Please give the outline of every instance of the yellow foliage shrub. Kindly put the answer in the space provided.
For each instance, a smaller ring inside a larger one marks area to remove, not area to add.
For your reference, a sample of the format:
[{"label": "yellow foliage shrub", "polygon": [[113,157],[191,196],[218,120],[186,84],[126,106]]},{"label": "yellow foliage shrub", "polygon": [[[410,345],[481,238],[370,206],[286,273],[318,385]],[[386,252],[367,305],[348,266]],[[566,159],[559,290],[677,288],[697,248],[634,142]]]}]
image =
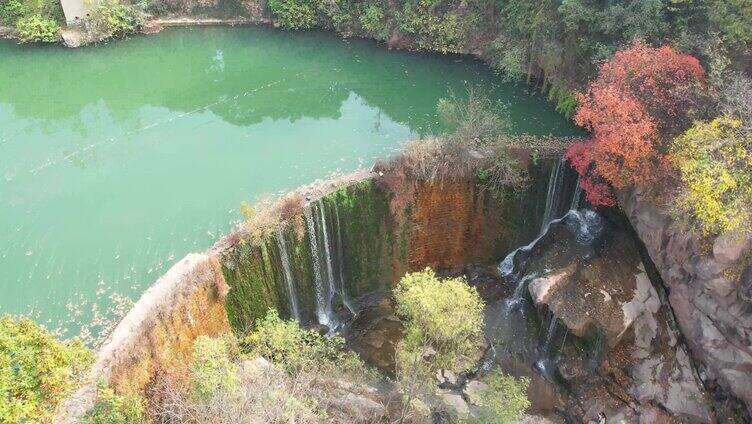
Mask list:
[{"label": "yellow foliage shrub", "polygon": [[679,170],[682,186],[675,201],[675,207],[679,216],[706,235],[743,231],[747,231],[747,224],[752,216],[752,133],[744,129],[743,123],[739,120],[721,116],[708,123],[700,122],[675,139],[671,147],[670,156],[673,165]]}]

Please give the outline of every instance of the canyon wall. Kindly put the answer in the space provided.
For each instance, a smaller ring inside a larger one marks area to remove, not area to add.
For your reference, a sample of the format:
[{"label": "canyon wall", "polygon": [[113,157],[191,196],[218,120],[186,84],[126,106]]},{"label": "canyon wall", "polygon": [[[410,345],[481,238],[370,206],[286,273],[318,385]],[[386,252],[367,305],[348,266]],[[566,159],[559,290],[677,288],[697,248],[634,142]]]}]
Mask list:
[{"label": "canyon wall", "polygon": [[[233,330],[244,332],[272,306],[287,317],[297,316],[304,323],[322,323],[320,292],[323,285],[338,293],[345,304],[371,292],[388,290],[406,272],[430,266],[442,269],[459,270],[468,263],[495,263],[515,246],[520,234],[540,225],[547,184],[535,184],[521,199],[510,192],[493,192],[483,189],[472,179],[439,183],[401,180],[398,185],[385,183],[389,176],[381,172],[362,171],[351,175],[301,188],[292,194],[303,199],[278,225],[264,230],[262,237],[254,237],[247,221],[204,253],[188,254],[147,290],[119,324],[99,352],[86,384],[59,407],[56,423],[76,423],[96,402],[97,384],[105,383],[120,393],[147,394],[164,375],[183,376],[191,358],[193,341],[200,335],[218,336]],[[551,167],[546,164],[531,169],[533,176],[547,179]]]},{"label": "canyon wall", "polygon": [[635,189],[620,193],[620,203],[660,275],[668,291],[668,299],[678,325],[700,368],[700,377],[721,402],[728,392],[746,404],[748,410],[752,410],[752,308],[749,303],[752,298],[752,244],[748,238],[735,239],[723,237],[703,241],[677,227],[665,210],[659,208],[642,190]]},{"label": "canyon wall", "polygon": [[[227,301],[227,309],[231,324],[237,331],[243,331],[272,306],[289,318],[296,309],[302,322],[314,322],[321,311],[317,302],[322,290],[346,303],[371,292],[388,290],[404,273],[428,267],[458,272],[467,263],[495,263],[514,247],[516,236],[532,216],[518,213],[518,199],[508,193],[493,193],[483,189],[472,180],[437,183],[403,181],[397,184],[382,173],[369,173],[345,184],[322,188],[318,187],[300,190],[296,195],[308,198],[303,209],[293,214],[269,238],[253,241],[241,231],[232,236],[219,253],[225,277],[231,288]],[[292,305],[293,297],[298,304]]]},{"label": "canyon wall", "polygon": [[[201,335],[217,336],[233,330],[243,334],[271,307],[306,324],[322,324],[335,329],[346,315],[357,313],[360,300],[375,292],[387,292],[404,273],[429,267],[456,273],[470,264],[498,264],[510,251],[550,232],[543,220],[560,216],[580,203],[578,190],[562,161],[531,165],[532,184],[521,194],[505,190],[489,191],[473,179],[438,182],[420,181],[387,167],[382,170],[365,171],[300,188],[270,208],[279,219],[259,225],[261,213],[224,237],[205,253],[187,255],[144,293],[98,354],[88,382],[61,406],[57,422],[73,423],[96,402],[96,385],[102,381],[122,393],[133,392],[147,395],[164,375],[185,376],[195,338]],[[608,230],[610,241],[592,252],[614,251],[603,259],[584,250],[582,264],[545,270],[531,285],[534,300],[568,328],[573,342],[560,346],[570,359],[580,357],[576,346],[592,344],[590,330],[602,327],[605,360],[594,359],[595,369],[588,370],[588,352],[581,362],[565,359],[555,367],[570,389],[578,417],[591,417],[605,409],[630,421],[672,416],[695,422],[708,422],[728,414],[715,414],[709,404],[722,405],[728,393],[750,405],[752,398],[749,374],[752,364],[748,338],[752,327],[752,317],[747,306],[750,293],[750,243],[719,239],[709,248],[672,227],[670,219],[638,191],[621,194],[621,204],[669,291],[668,302],[646,282],[646,274],[618,226]],[[536,244],[526,248],[546,261],[551,259]],[[577,277],[553,278],[578,268]],[[683,346],[686,342],[697,361],[692,363]],[[567,216],[590,217],[593,213],[570,212]],[[556,247],[549,251],[559,254],[572,249]],[[582,230],[586,221],[569,223]],[[598,356],[599,347],[584,349]],[[685,340],[676,332],[673,316]],[[597,393],[596,388],[605,388],[607,395]]]}]

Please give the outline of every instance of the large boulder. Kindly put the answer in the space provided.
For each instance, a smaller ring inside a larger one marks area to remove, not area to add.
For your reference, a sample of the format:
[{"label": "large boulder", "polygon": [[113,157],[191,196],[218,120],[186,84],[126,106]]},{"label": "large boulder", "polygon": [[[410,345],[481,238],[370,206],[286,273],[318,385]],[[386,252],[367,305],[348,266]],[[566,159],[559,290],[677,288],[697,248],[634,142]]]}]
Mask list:
[{"label": "large boulder", "polygon": [[[527,259],[526,269],[536,276],[529,283],[528,290],[539,311],[545,311],[566,327],[568,334],[593,341],[590,349],[604,349],[603,365],[594,371],[597,376],[610,375],[605,387],[611,386],[611,392],[620,391],[619,398],[628,397],[634,405],[630,414],[634,419],[653,410],[655,405],[685,422],[711,422],[713,419],[707,395],[690,358],[673,325],[673,319],[670,307],[664,302],[648,276],[634,241],[626,231],[613,224],[595,238],[585,240],[590,249],[584,249],[576,239],[577,233],[553,228],[552,236],[546,233],[532,250],[536,253]],[[593,384],[590,374],[579,366],[577,361],[567,360],[560,362],[560,374],[575,386]],[[585,417],[602,410],[609,402],[600,402],[598,395],[588,394],[589,400],[585,404]],[[568,228],[580,228],[564,220]],[[570,238],[565,243],[561,238]],[[571,254],[572,249],[579,253]]]}]

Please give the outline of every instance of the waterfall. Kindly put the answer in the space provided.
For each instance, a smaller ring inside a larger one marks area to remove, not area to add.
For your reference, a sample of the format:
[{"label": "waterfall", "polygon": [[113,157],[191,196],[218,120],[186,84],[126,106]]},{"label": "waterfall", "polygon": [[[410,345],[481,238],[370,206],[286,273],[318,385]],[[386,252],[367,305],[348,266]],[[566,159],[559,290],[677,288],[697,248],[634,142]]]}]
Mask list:
[{"label": "waterfall", "polygon": [[578,175],[577,182],[575,188],[574,194],[572,200],[571,207],[570,205],[570,210],[577,210],[579,207],[581,201],[582,195],[583,190],[580,184],[581,176]]},{"label": "waterfall", "polygon": [[[559,360],[560,353],[565,343],[567,334],[566,327],[559,325],[557,317],[548,309],[541,323],[541,335],[535,361],[534,366],[544,377],[553,382],[557,379],[557,364]],[[566,330],[562,333],[559,329],[563,327]],[[562,342],[557,342],[560,337]]]},{"label": "waterfall", "polygon": [[[552,342],[555,336],[557,325],[557,318],[552,312],[548,311],[546,314],[546,318],[542,324],[546,327],[545,330],[545,338],[543,339],[542,352],[547,353],[551,350]],[[546,321],[548,321],[548,325],[546,325]]]},{"label": "waterfall", "polygon": [[607,347],[607,341],[605,335],[600,331],[596,331],[595,337],[591,342],[590,348],[585,352],[584,365],[586,370],[593,372],[599,368],[604,358]]},{"label": "waterfall", "polygon": [[509,304],[519,304],[525,295],[526,283],[536,275],[528,275],[523,277],[522,273],[531,251],[540,240],[547,235],[552,225],[565,225],[574,236],[578,243],[585,245],[592,243],[601,233],[605,224],[602,217],[594,211],[586,209],[584,210],[570,210],[560,218],[549,221],[535,240],[524,246],[517,248],[506,256],[498,266],[499,273],[510,283],[515,285],[513,297],[509,299]]},{"label": "waterfall", "polygon": [[330,322],[336,325],[333,319],[332,304],[334,295],[337,292],[334,277],[331,251],[330,250],[330,245],[326,219],[325,208],[322,200],[319,199],[318,203],[321,221],[322,233],[322,238],[323,236],[325,258],[327,273],[327,285],[328,283],[327,292],[327,313],[330,318]]},{"label": "waterfall", "polygon": [[338,289],[343,303],[353,315],[357,314],[348,295],[344,275],[344,263],[343,246],[340,221],[339,213],[337,204],[335,201],[334,205],[337,233],[337,246],[338,260],[339,282]]},{"label": "waterfall", "polygon": [[327,302],[328,294],[324,285],[320,260],[317,238],[316,224],[314,216],[313,205],[304,209],[304,214],[308,230],[310,243],[312,265],[313,265],[315,289],[316,301],[316,313],[319,324],[330,326],[330,308],[327,307]]},{"label": "waterfall", "polygon": [[542,234],[546,228],[547,224],[556,217],[558,210],[559,199],[563,181],[566,160],[563,156],[557,162],[550,175],[547,193],[545,210],[541,224],[540,233]]},{"label": "waterfall", "polygon": [[290,305],[290,310],[294,319],[300,322],[301,318],[300,316],[298,300],[293,276],[283,231],[280,229],[277,234],[277,242],[283,267],[284,278],[288,294]]}]

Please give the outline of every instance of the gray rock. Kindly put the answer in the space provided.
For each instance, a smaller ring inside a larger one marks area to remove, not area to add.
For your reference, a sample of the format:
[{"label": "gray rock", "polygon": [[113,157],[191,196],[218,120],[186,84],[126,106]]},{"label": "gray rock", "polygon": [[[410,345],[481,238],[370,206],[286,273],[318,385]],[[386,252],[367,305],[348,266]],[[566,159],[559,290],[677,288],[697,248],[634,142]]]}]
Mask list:
[{"label": "gray rock", "polygon": [[471,413],[468,405],[460,394],[447,390],[439,390],[437,393],[440,400],[445,410],[451,414],[461,417],[467,417]]},{"label": "gray rock", "polygon": [[477,406],[482,406],[482,398],[484,394],[490,387],[486,384],[476,380],[471,380],[467,382],[463,390],[465,397],[470,404]]},{"label": "gray rock", "polygon": [[342,399],[342,404],[343,408],[352,414],[366,417],[381,413],[385,409],[383,405],[367,397],[348,392]]},{"label": "gray rock", "polygon": [[732,264],[741,258],[750,245],[750,240],[747,238],[734,235],[723,235],[716,239],[713,245],[713,256],[716,261],[722,264]]},{"label": "gray rock", "polygon": [[441,384],[448,384],[454,386],[458,384],[458,380],[456,374],[449,370],[437,370],[436,377],[440,385]]},{"label": "gray rock", "polygon": [[62,38],[64,45],[70,48],[75,48],[79,47],[84,44],[84,34],[77,30],[68,28],[70,29],[63,29],[60,34]]},{"label": "gray rock", "polygon": [[273,369],[273,365],[263,357],[258,357],[252,360],[247,360],[243,361],[242,366],[244,373],[252,379],[258,377],[267,372]]},{"label": "gray rock", "polygon": [[[746,253],[750,247],[750,240],[730,237],[719,237],[714,241],[712,254],[705,254],[704,243],[674,225],[670,216],[652,202],[650,196],[636,188],[619,192],[620,204],[646,248],[647,252],[655,265],[669,291],[668,299],[679,328],[690,349],[694,359],[704,365],[709,380],[717,381],[723,388],[746,403],[748,410],[752,409],[752,355],[749,337],[752,332],[752,308],[748,308],[750,297],[745,294],[745,271],[750,265]],[[681,351],[676,357],[685,358],[688,352]]]}]

